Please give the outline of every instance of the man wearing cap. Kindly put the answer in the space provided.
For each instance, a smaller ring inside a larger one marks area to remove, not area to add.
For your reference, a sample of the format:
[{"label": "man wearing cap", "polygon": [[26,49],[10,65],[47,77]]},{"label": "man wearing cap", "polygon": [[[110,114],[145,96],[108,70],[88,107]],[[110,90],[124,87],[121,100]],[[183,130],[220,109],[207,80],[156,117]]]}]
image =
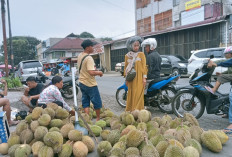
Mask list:
[{"label": "man wearing cap", "polygon": [[79,54],[77,61],[80,75],[79,76],[79,84],[82,94],[82,105],[84,109],[85,113],[89,114],[90,100],[94,106],[94,108],[96,112],[97,118],[97,122],[100,118],[100,110],[102,107],[102,102],[95,77],[95,76],[99,75],[100,77],[104,75],[103,74],[102,71],[99,71],[95,69],[95,64],[93,58],[89,55],[94,52],[93,46],[97,44],[97,43],[90,40],[84,40],[81,45],[82,46],[84,50],[83,52]]}]

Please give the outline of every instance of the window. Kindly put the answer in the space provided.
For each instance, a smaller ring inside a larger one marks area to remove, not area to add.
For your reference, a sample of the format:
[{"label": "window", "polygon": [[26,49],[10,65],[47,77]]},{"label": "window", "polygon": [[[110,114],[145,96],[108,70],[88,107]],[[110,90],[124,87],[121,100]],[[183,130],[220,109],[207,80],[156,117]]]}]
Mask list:
[{"label": "window", "polygon": [[137,34],[143,34],[141,33],[151,32],[151,17],[148,17],[141,20],[138,20],[137,23]]},{"label": "window", "polygon": [[136,0],[136,8],[138,9],[139,8],[143,8],[147,6],[147,5],[151,3],[151,0]]},{"label": "window", "polygon": [[64,57],[64,54],[66,53],[62,52],[53,52],[52,55],[52,59],[59,59],[60,57]]},{"label": "window", "polygon": [[25,69],[37,67],[41,67],[43,66],[39,63],[41,62],[35,61],[31,62],[24,62],[23,65],[23,69]]},{"label": "window", "polygon": [[169,56],[169,59],[174,62],[178,62],[181,61],[180,58],[175,57],[177,56]]},{"label": "window", "polygon": [[197,53],[195,53],[195,57],[196,56],[200,58],[207,58],[207,51],[201,51]]},{"label": "window", "polygon": [[173,0],[173,6],[179,5],[180,1],[181,0]]},{"label": "window", "polygon": [[73,53],[72,52],[72,57],[76,57],[77,56],[77,52]]},{"label": "window", "polygon": [[168,58],[164,57],[162,57],[162,62],[164,63],[168,63],[169,62]]},{"label": "window", "polygon": [[168,10],[168,11],[160,13],[161,14],[156,14],[154,18],[155,18],[155,31],[163,30],[167,28],[172,27],[172,10]]},{"label": "window", "polygon": [[208,58],[212,55],[214,55],[214,58],[219,58],[224,57],[224,53],[223,55],[224,50],[210,50],[209,52],[208,50],[207,57]]}]

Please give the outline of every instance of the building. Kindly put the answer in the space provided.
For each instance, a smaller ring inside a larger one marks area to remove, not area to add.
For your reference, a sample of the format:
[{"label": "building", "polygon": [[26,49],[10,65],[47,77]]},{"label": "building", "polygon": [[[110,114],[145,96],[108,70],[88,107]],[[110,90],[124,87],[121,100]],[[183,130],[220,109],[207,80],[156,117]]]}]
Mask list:
[{"label": "building", "polygon": [[37,52],[38,60],[42,62],[48,62],[45,60],[46,56],[44,52],[49,48],[64,38],[50,38],[42,42],[36,46]]},{"label": "building", "polygon": [[230,29],[229,29],[232,24],[232,20],[231,16],[232,12],[232,0],[153,0],[136,0],[136,34],[141,36],[145,38],[152,37],[156,38],[158,43],[158,51],[162,54],[178,54],[188,58],[190,55],[191,50],[223,46],[232,45],[232,34]]},{"label": "building", "polygon": [[[37,46],[38,58],[43,64],[45,68],[52,67],[57,64],[62,63],[65,59],[72,66],[76,66],[77,61],[77,57],[83,50],[81,43],[86,39],[83,39],[75,37],[67,37],[63,38],[50,38],[44,42],[43,42],[38,45]],[[104,53],[102,44],[100,43],[94,46],[94,51],[91,55],[93,58],[95,62],[97,68],[104,67],[104,63],[102,61],[104,58],[102,54]],[[97,39],[93,39],[98,42],[100,41]]]},{"label": "building", "polygon": [[[156,38],[158,44],[157,47],[157,51],[161,54],[171,54],[184,56],[185,58],[189,58],[192,50],[216,47],[227,46],[232,45],[232,0],[135,0],[135,11],[136,35],[138,35],[145,39],[148,38]],[[106,68],[109,70],[114,70],[116,63],[124,62],[124,57],[127,52],[126,43],[127,38],[123,39],[117,40],[104,44],[104,48],[106,61]]]}]

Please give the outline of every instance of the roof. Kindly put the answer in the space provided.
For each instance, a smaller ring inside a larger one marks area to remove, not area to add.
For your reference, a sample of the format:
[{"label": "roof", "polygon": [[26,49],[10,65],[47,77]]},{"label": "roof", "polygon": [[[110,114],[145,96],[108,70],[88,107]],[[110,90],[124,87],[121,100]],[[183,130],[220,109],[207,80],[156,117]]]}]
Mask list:
[{"label": "roof", "polygon": [[63,39],[51,47],[50,50],[58,50],[63,49],[61,50],[74,49],[82,49],[81,44],[83,41],[83,40],[79,38],[75,38],[67,37]]}]

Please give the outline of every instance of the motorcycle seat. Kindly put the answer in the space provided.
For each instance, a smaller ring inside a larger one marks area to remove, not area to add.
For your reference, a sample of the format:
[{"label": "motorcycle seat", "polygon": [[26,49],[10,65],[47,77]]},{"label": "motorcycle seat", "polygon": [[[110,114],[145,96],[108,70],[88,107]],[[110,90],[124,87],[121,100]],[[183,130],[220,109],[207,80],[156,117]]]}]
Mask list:
[{"label": "motorcycle seat", "polygon": [[[63,83],[72,81],[72,77],[63,77]],[[77,78],[76,76],[75,80],[79,79]]]},{"label": "motorcycle seat", "polygon": [[166,76],[168,77],[162,77],[153,79],[151,82],[151,84],[153,84],[159,82],[163,80],[166,80],[170,78],[170,76]]},{"label": "motorcycle seat", "polygon": [[158,82],[169,79],[171,76],[166,76],[168,77],[162,77],[153,79],[149,84],[148,88],[152,87],[150,86]]}]

